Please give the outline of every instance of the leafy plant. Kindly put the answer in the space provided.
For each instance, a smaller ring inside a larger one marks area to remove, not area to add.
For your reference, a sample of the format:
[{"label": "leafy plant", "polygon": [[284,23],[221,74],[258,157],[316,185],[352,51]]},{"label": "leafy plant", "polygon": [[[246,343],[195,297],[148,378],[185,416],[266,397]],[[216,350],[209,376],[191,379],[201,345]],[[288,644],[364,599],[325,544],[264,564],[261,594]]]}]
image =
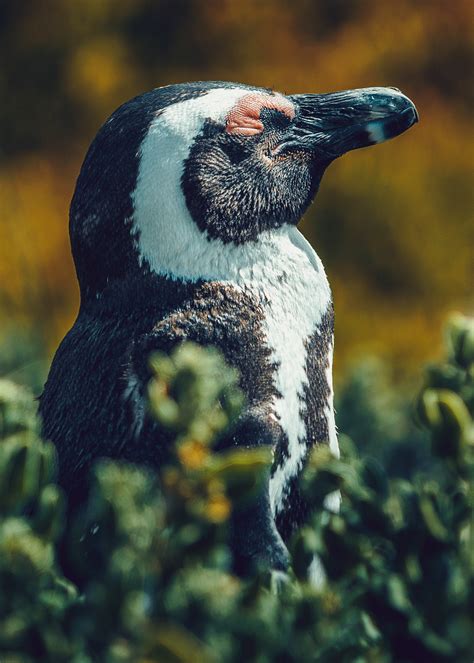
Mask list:
[{"label": "leafy plant", "polygon": [[[417,416],[429,434],[433,464],[423,464],[405,477],[388,471],[379,460],[342,436],[342,459],[333,458],[325,447],[314,450],[301,484],[314,509],[313,520],[296,534],[291,545],[293,567],[287,578],[259,572],[243,580],[232,575],[227,529],[230,513],[257,488],[271,460],[266,449],[215,452],[212,445],[238,415],[243,401],[236,372],[227,368],[219,352],[185,343],[168,356],[151,357],[153,376],[149,386],[150,413],[176,436],[175,455],[158,476],[145,469],[109,461],[97,464],[84,508],[70,523],[64,519],[65,498],[55,483],[54,447],[39,439],[34,405],[29,392],[3,380],[0,386],[0,660],[10,663],[35,661],[84,663],[226,661],[362,661],[469,661],[472,652],[470,611],[474,595],[471,565],[473,488],[474,327],[471,320],[454,317],[447,328],[448,357],[445,363],[428,368],[417,404]],[[327,579],[319,588],[308,582],[308,565],[319,563]],[[343,499],[339,514],[323,508],[327,494],[340,489]],[[387,431],[394,457],[401,442]],[[376,430],[383,445],[383,425]]]}]

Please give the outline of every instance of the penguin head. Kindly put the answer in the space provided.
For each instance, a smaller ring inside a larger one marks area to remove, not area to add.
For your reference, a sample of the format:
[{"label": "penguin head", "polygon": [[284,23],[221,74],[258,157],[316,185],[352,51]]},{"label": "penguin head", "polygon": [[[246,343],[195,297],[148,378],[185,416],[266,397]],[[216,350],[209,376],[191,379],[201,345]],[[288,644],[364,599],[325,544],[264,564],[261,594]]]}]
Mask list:
[{"label": "penguin head", "polygon": [[109,282],[145,270],[177,278],[213,278],[212,262],[218,259],[231,260],[246,253],[246,249],[297,223],[315,196],[323,174],[331,162],[348,151],[381,142],[398,135],[414,124],[418,118],[414,104],[396,88],[369,88],[326,94],[285,95],[271,90],[230,83],[208,82],[175,85],[158,89],[131,100],[118,109],[101,128],[90,148],[80,173],[71,207],[70,224],[71,240],[82,296],[98,296]]}]

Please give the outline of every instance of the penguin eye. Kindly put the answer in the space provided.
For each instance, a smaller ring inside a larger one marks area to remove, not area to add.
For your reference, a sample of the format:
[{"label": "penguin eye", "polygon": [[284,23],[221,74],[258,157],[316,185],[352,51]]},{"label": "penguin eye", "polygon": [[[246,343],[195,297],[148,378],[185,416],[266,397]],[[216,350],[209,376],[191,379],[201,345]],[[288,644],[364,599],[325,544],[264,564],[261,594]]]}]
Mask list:
[{"label": "penguin eye", "polygon": [[260,117],[265,127],[265,128],[275,130],[285,130],[291,124],[291,120],[285,112],[272,108],[265,107],[261,109]]}]

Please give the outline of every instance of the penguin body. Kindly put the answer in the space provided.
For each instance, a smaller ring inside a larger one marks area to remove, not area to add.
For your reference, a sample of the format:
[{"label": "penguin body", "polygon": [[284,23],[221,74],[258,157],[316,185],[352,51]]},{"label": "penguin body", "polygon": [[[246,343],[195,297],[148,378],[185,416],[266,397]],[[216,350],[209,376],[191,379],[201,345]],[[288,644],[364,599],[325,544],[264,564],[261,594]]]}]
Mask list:
[{"label": "penguin body", "polygon": [[168,351],[185,339],[221,348],[228,362],[239,369],[248,405],[223,446],[268,444],[276,457],[268,484],[249,509],[234,516],[232,540],[236,569],[243,572],[255,559],[281,570],[287,566],[286,541],[307,516],[307,510],[296,483],[312,446],[325,443],[338,455],[332,388],[333,310],[330,288],[320,259],[295,226],[315,195],[326,166],[342,153],[399,134],[417,120],[413,104],[399,92],[378,88],[326,95],[295,95],[289,98],[269,90],[228,83],[197,83],[163,87],[124,104],[101,128],[86,157],[71,205],[70,228],[72,249],[81,290],[79,317],[56,353],[40,405],[45,434],[58,448],[60,479],[74,505],[81,502],[89,466],[96,458],[105,456],[158,467],[166,461],[170,442],[145,411],[145,390],[149,379],[148,356],[156,349]]}]

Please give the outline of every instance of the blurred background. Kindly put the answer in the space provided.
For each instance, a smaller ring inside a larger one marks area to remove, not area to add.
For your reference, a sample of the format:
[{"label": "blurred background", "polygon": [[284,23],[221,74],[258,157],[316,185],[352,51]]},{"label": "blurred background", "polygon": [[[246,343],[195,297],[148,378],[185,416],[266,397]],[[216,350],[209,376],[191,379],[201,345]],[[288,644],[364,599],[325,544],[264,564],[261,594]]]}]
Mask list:
[{"label": "blurred background", "polygon": [[[418,373],[420,363],[439,354],[441,322],[452,308],[472,313],[472,266],[474,239],[472,216],[472,125],[469,118],[472,100],[472,0],[290,0],[40,0],[2,0],[0,7],[0,373],[32,385],[38,394],[54,349],[73,322],[78,306],[78,291],[68,240],[68,208],[84,153],[99,127],[121,102],[148,89],[175,82],[206,79],[229,80],[270,87],[287,93],[332,91],[349,88],[384,85],[398,87],[415,101],[422,121],[408,133],[382,146],[349,154],[329,167],[316,202],[303,219],[302,230],[323,260],[333,287],[336,311],[336,375],[340,383],[351,379],[353,363],[368,355],[376,356],[364,375],[380,372],[381,361],[393,380],[407,383]],[[357,379],[351,386],[358,394]]]}]

